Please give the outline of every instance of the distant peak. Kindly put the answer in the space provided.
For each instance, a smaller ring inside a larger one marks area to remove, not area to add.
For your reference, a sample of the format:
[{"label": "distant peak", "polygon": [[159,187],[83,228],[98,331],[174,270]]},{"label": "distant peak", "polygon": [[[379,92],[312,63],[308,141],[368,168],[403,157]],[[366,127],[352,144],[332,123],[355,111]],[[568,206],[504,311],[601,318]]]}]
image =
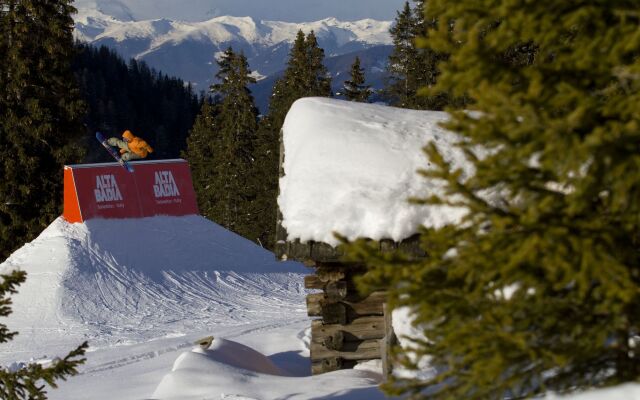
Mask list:
[{"label": "distant peak", "polygon": [[210,21],[221,22],[228,22],[239,23],[237,22],[255,24],[255,22],[253,18],[249,16],[240,17],[232,16],[218,16],[208,20]]},{"label": "distant peak", "polygon": [[323,19],[318,22],[325,22],[331,24],[336,24],[341,22],[341,21],[334,17],[330,17]]}]

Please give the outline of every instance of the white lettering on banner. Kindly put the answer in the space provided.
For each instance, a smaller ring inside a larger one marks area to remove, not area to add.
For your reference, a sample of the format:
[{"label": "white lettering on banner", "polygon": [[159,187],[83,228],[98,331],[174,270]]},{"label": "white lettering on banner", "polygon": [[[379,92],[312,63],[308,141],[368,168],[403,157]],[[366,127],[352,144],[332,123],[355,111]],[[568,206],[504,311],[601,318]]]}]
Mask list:
[{"label": "white lettering on banner", "polygon": [[172,198],[174,199],[162,200],[156,200],[156,204],[160,205],[175,204],[180,204],[182,203],[182,199],[178,198]]},{"label": "white lettering on banner", "polygon": [[154,194],[156,198],[171,197],[176,197],[180,196],[179,191],[171,171],[156,171],[155,174]]},{"label": "white lettering on banner", "polygon": [[96,175],[96,187],[94,191],[95,198],[97,203],[106,202],[119,201],[123,201],[123,198],[119,189],[114,175],[111,174],[107,175]]}]

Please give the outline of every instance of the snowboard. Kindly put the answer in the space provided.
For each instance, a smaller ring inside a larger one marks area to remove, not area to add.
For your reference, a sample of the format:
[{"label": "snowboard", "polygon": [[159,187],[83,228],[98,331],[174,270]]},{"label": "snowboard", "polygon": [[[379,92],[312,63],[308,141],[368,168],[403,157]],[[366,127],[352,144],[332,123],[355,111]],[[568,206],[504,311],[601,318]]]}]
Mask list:
[{"label": "snowboard", "polygon": [[134,171],[133,167],[130,164],[123,160],[113,147],[112,147],[107,143],[107,139],[99,132],[96,132],[96,138],[122,167],[124,168],[129,172],[133,173]]}]

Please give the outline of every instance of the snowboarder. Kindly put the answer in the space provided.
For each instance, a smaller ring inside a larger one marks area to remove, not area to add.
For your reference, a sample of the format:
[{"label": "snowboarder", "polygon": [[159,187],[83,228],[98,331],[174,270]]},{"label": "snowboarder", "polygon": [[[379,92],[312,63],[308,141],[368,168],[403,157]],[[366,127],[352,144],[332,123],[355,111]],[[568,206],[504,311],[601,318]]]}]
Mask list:
[{"label": "snowboarder", "polygon": [[130,130],[125,130],[122,135],[124,140],[121,140],[115,137],[108,138],[107,143],[111,146],[115,146],[120,148],[121,159],[126,162],[132,160],[145,158],[148,154],[153,152],[152,147],[147,142],[140,138],[133,135]]}]

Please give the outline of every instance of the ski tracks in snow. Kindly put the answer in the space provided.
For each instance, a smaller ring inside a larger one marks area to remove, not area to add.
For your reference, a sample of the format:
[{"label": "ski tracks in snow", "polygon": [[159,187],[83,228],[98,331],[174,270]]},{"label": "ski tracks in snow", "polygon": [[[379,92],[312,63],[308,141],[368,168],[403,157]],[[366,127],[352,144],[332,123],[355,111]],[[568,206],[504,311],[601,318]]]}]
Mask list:
[{"label": "ski tracks in snow", "polygon": [[127,263],[126,257],[115,258],[112,253],[87,237],[70,243],[72,260],[78,267],[71,270],[63,282],[64,295],[61,307],[64,315],[72,315],[81,324],[88,328],[87,340],[100,346],[115,342],[148,340],[169,335],[205,330],[212,325],[232,326],[278,320],[288,316],[299,317],[304,315],[304,299],[306,292],[303,286],[303,274],[292,272],[244,272],[181,268],[175,270],[162,266],[153,272],[148,265],[141,266]]},{"label": "ski tracks in snow", "polygon": [[[110,360],[96,363],[91,362],[91,354],[96,351],[101,349],[96,349],[88,354],[89,362],[87,366],[81,369],[80,375],[93,374],[124,367],[133,364],[150,360],[157,357],[167,354],[180,352],[195,346],[194,341],[198,338],[208,333],[202,333],[199,335],[189,335],[190,340],[185,340],[186,337],[175,339],[166,338],[152,341],[144,345],[145,349],[114,360]],[[287,319],[274,322],[267,322],[245,326],[223,329],[219,332],[214,332],[214,337],[218,336],[222,336],[226,339],[232,339],[241,336],[259,332],[265,332],[301,322],[307,321],[309,318],[298,318],[296,319]],[[305,330],[296,336],[302,342],[304,342]],[[153,345],[153,349],[147,349],[145,348]],[[163,340],[168,343],[162,345]],[[217,329],[213,327],[213,332]]]},{"label": "ski tracks in snow", "polygon": [[[276,262],[271,253],[201,217],[158,217],[141,220],[93,220],[85,224],[70,224],[59,218],[35,240],[16,252],[0,269],[22,267],[31,275],[15,297],[14,312],[10,319],[10,326],[21,333],[6,352],[0,353],[0,359],[11,362],[49,354],[64,353],[86,339],[94,350],[124,345],[130,346],[135,355],[114,361],[104,361],[116,365],[157,356],[159,350],[137,352],[135,346],[166,338],[187,337],[193,333],[253,329],[260,329],[306,318],[303,277],[306,270],[301,264]],[[172,343],[165,351],[174,351],[180,343]]]}]

